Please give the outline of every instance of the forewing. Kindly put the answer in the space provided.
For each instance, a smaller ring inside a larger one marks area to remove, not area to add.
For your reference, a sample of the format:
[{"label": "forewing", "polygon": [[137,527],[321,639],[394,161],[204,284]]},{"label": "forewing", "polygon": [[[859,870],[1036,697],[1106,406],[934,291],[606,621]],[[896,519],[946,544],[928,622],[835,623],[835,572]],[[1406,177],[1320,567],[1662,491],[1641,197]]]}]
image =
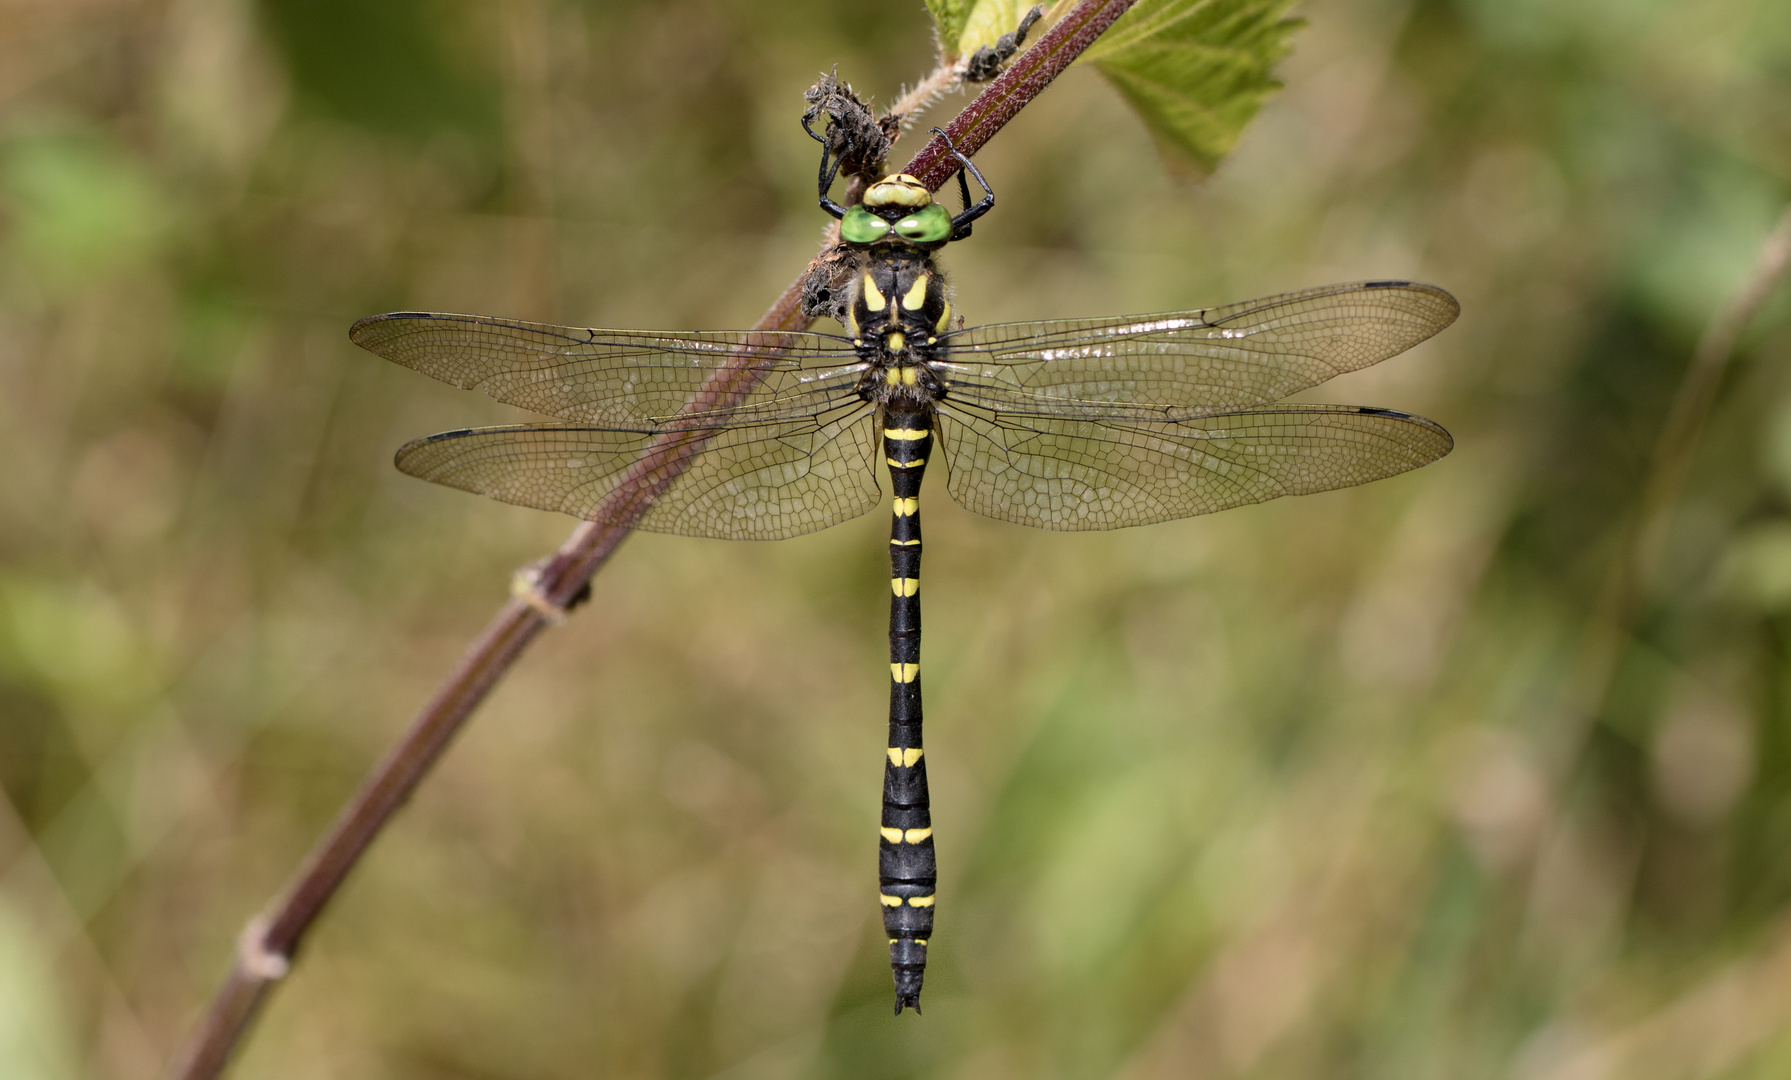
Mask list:
[{"label": "forewing", "polygon": [[1284,405],[1238,410],[1170,421],[1000,415],[959,405],[939,408],[941,439],[952,497],[967,509],[1009,522],[1062,531],[1105,530],[1183,518],[1288,495],[1312,493],[1364,483],[1420,467],[1449,453],[1453,440],[1442,427],[1422,417],[1372,408],[1325,405]]},{"label": "forewing", "polygon": [[351,327],[350,340],[376,354],[461,388],[480,390],[497,400],[577,423],[635,426],[657,423],[677,415],[728,414],[739,423],[810,414],[853,392],[862,366],[845,339],[811,333],[743,331],[672,333],[576,328],[455,314],[396,313],[365,318]]},{"label": "forewing", "polygon": [[[870,405],[859,402],[816,418],[721,428],[630,430],[571,424],[510,426],[451,431],[411,442],[398,451],[397,467],[413,476],[508,502],[656,532],[727,539],[779,539],[822,529],[866,512],[880,501]],[[649,508],[631,522],[631,510],[644,504]]]},{"label": "forewing", "polygon": [[947,398],[987,408],[1073,416],[1092,405],[1136,405],[1135,416],[1148,417],[1151,405],[1178,409],[1223,409],[1268,403],[1403,352],[1452,323],[1460,309],[1453,296],[1433,286],[1407,282],[1365,282],[1315,288],[1216,308],[1135,316],[982,325],[942,336],[947,356],[933,365],[945,382]]}]

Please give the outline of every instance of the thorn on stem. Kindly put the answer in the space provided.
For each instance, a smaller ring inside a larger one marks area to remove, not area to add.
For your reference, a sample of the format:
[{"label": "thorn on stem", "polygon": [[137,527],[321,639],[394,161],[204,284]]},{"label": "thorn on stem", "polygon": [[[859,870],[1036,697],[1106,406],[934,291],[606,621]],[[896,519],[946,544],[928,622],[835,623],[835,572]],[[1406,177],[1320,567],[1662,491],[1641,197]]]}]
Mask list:
[{"label": "thorn on stem", "polygon": [[239,967],[249,977],[262,982],[271,982],[281,979],[289,972],[291,964],[290,957],[269,948],[266,942],[266,934],[270,926],[270,920],[264,915],[257,915],[247,923],[237,941],[237,958]]}]

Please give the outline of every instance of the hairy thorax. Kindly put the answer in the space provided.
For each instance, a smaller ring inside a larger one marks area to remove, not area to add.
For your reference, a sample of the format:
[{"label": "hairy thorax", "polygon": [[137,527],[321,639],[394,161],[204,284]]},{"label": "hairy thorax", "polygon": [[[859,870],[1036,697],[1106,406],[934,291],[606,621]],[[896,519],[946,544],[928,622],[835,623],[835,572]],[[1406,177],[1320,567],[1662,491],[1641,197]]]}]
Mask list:
[{"label": "hairy thorax", "polygon": [[947,284],[928,252],[890,244],[862,252],[858,255],[846,328],[861,356],[870,364],[858,388],[862,398],[898,408],[920,407],[941,397],[943,387],[930,365],[934,360],[943,358],[945,347],[938,339],[950,327],[952,316]]}]

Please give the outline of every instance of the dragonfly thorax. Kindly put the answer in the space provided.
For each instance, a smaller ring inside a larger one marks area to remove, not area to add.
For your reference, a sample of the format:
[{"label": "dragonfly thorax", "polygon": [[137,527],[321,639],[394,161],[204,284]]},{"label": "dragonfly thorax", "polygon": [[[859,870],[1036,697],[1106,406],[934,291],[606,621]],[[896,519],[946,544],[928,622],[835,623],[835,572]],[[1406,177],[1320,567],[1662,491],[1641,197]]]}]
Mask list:
[{"label": "dragonfly thorax", "polygon": [[918,250],[883,249],[859,255],[850,288],[846,327],[855,345],[868,360],[881,350],[899,356],[906,348],[925,358],[940,336],[950,327],[951,309],[946,281],[929,254]]},{"label": "dragonfly thorax", "polygon": [[928,406],[944,397],[945,387],[937,373],[928,364],[907,358],[905,362],[876,363],[866,370],[860,381],[859,392],[862,398],[884,406],[905,409],[918,409]]},{"label": "dragonfly thorax", "polygon": [[937,399],[942,386],[927,364],[944,353],[939,338],[949,326],[951,314],[945,279],[928,253],[910,250],[884,249],[862,254],[855,269],[846,326],[861,357],[869,364],[859,390],[862,396],[884,403],[903,402],[914,404]]}]

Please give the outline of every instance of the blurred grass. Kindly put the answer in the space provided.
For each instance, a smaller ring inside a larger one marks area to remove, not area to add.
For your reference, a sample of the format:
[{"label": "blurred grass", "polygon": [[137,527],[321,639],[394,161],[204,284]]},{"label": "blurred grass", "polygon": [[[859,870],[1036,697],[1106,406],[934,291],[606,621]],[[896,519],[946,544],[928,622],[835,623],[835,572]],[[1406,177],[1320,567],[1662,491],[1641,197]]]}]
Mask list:
[{"label": "blurred grass", "polygon": [[[1165,178],[1144,129],[1091,71],[1072,71],[978,157],[1002,203],[947,260],[973,321],[1152,310],[1372,275],[1435,281],[1461,297],[1463,320],[1434,343],[1309,396],[1423,411],[1455,431],[1454,456],[1397,481],[1125,533],[1051,536],[971,517],[928,488],[928,698],[943,897],[925,1018],[894,1023],[871,883],[884,708],[882,516],[777,545],[634,537],[597,581],[592,604],[515,671],[341,895],[256,1030],[239,1077],[1770,1077],[1791,1066],[1791,385],[1784,297],[1763,313],[1724,389],[1608,703],[1579,752],[1555,767],[1562,689],[1691,344],[1791,194],[1791,8],[1768,1],[1313,0],[1275,97],[1213,180],[1190,187]],[[0,8],[0,832],[0,1076],[153,1077],[223,971],[232,941],[502,597],[509,571],[559,541],[570,522],[409,482],[388,461],[405,437],[517,415],[353,351],[343,332],[361,314],[415,307],[663,328],[746,326],[803,265],[821,231],[798,95],[827,66],[884,100],[925,70],[932,46],[921,5],[676,3],[20,0]]]}]

